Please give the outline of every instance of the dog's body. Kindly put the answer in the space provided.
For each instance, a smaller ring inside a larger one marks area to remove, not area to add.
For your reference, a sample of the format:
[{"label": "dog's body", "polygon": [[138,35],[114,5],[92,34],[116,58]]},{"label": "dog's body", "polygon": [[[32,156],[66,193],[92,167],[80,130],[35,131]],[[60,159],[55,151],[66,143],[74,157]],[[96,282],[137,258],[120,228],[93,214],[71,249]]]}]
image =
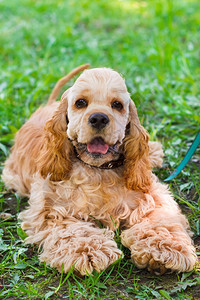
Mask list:
[{"label": "dog's body", "polygon": [[[131,256],[136,265],[141,268],[147,267],[151,270],[162,273],[167,269],[182,271],[188,271],[192,269],[196,260],[195,250],[190,239],[190,232],[187,220],[181,213],[177,205],[168,191],[166,185],[161,184],[151,171],[152,167],[160,165],[162,160],[162,151],[159,143],[148,142],[148,135],[139,122],[134,104],[130,98],[123,80],[119,74],[109,69],[93,69],[84,72],[70,89],[64,93],[60,102],[54,102],[43,108],[39,108],[25,125],[19,130],[10,156],[6,162],[3,174],[3,178],[7,186],[16,190],[22,195],[30,195],[29,208],[21,213],[19,217],[23,220],[22,227],[28,234],[27,242],[39,244],[43,249],[40,259],[60,270],[68,271],[72,266],[82,274],[91,273],[94,269],[99,271],[104,269],[121,256],[121,252],[114,240],[114,232],[115,227],[123,229],[121,236],[122,243],[131,250]],[[98,220],[107,228],[98,228]]]}]

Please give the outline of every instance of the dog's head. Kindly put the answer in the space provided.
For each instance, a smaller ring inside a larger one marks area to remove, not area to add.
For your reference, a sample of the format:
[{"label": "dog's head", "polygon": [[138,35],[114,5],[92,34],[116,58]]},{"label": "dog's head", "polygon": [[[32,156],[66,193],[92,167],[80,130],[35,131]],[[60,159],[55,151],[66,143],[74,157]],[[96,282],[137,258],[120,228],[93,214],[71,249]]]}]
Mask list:
[{"label": "dog's head", "polygon": [[63,180],[68,174],[71,167],[70,157],[76,155],[85,163],[96,167],[100,167],[106,163],[116,161],[123,156],[124,158],[124,176],[128,189],[141,189],[145,191],[150,184],[150,167],[148,151],[148,135],[144,128],[140,124],[135,106],[129,95],[123,78],[116,72],[107,68],[98,68],[84,71],[71,88],[63,94],[60,105],[58,109],[51,120],[47,122],[46,127],[47,135],[51,132],[52,138],[48,137],[49,145],[48,149],[52,152],[52,142],[56,148],[54,158],[60,161],[51,162],[57,165],[59,170],[50,170],[46,167],[41,172],[44,177],[50,172],[53,180]]},{"label": "dog's head", "polygon": [[124,81],[118,73],[112,70],[104,68],[86,70],[77,80],[65,97],[68,98],[68,108],[67,113],[69,122],[68,124],[67,135],[74,145],[81,160],[90,165],[99,167],[107,162],[118,159],[122,151],[122,146],[129,114],[129,96]]}]

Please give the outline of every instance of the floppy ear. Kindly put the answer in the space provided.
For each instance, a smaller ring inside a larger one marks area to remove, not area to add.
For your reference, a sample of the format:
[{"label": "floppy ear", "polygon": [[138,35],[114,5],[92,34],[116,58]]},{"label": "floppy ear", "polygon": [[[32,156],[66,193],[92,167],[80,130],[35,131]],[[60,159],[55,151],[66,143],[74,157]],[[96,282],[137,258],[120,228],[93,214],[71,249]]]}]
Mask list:
[{"label": "floppy ear", "polygon": [[44,139],[42,142],[41,149],[37,163],[38,169],[41,175],[45,178],[49,173],[51,181],[60,181],[65,179],[69,177],[69,173],[72,167],[71,162],[72,157],[73,153],[73,147],[71,143],[68,139],[66,131],[67,131],[67,116],[66,118],[67,110],[67,90],[63,95],[59,106],[50,120],[46,122],[44,130]]},{"label": "floppy ear", "polygon": [[130,98],[129,113],[129,120],[130,128],[128,133],[125,139],[124,146],[125,165],[124,166],[124,178],[128,189],[137,190],[141,190],[144,192],[148,192],[151,182],[151,166],[149,156],[149,145],[148,147],[149,136],[147,132],[141,125],[138,117],[136,108],[134,103]]}]

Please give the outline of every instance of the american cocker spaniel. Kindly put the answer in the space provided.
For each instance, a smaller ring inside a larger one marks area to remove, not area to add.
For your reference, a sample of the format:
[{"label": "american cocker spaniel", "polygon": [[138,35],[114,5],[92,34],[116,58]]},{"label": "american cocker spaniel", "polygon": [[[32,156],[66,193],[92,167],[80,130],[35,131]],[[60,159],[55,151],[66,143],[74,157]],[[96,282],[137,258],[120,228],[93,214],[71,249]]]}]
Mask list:
[{"label": "american cocker spaniel", "polygon": [[[152,172],[153,166],[160,166],[162,162],[162,149],[160,144],[156,142],[149,142],[149,135],[140,123],[134,103],[131,99],[123,79],[118,73],[108,68],[100,68],[85,70],[70,88],[63,93],[60,103],[55,101],[56,96],[61,86],[79,71],[89,67],[85,65],[76,69],[58,82],[45,107],[40,107],[22,127],[17,134],[10,156],[7,160],[3,172],[3,180],[8,187],[17,191],[22,195],[29,196],[29,207],[18,216],[22,221],[22,227],[27,233],[26,243],[37,243],[42,251],[40,255],[40,260],[61,271],[68,272],[72,266],[82,274],[90,274],[93,270],[102,271],[123,255],[114,239],[114,230],[118,227],[121,231],[121,241],[124,246],[130,248],[132,260],[138,268],[145,268],[156,273],[163,273],[168,269],[175,270],[180,272],[192,270],[196,261],[195,249],[190,238],[191,234],[187,220],[181,213],[166,185],[161,183]],[[102,225],[100,229],[99,221]]]}]

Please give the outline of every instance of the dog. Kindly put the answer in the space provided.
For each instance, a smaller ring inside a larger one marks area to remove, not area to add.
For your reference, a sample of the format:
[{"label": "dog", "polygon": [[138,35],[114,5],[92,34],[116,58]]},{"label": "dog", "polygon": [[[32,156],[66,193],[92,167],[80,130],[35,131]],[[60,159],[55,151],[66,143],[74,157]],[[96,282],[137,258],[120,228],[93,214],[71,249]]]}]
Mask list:
[{"label": "dog", "polygon": [[[22,222],[22,227],[27,234],[26,243],[37,244],[41,250],[40,261],[67,273],[72,267],[82,275],[89,275],[95,270],[99,272],[105,269],[111,264],[123,256],[114,239],[114,232],[117,227],[121,232],[121,244],[130,249],[132,261],[139,268],[146,268],[156,274],[162,274],[167,270],[182,272],[192,271],[197,259],[191,237],[191,232],[187,221],[168,190],[168,186],[159,182],[158,178],[152,173],[152,168],[162,164],[162,146],[157,142],[149,142],[149,135],[140,122],[137,113],[136,107],[129,94],[124,79],[115,71],[108,68],[97,68],[85,70],[89,65],[85,65],[76,69],[56,85],[45,107],[40,107],[22,127],[18,132],[10,155],[5,164],[2,176],[6,186],[17,191],[20,195],[29,196],[29,207],[18,215]],[[61,86],[69,79],[83,69],[84,70],[72,86],[64,92],[60,102],[55,100]]]}]

